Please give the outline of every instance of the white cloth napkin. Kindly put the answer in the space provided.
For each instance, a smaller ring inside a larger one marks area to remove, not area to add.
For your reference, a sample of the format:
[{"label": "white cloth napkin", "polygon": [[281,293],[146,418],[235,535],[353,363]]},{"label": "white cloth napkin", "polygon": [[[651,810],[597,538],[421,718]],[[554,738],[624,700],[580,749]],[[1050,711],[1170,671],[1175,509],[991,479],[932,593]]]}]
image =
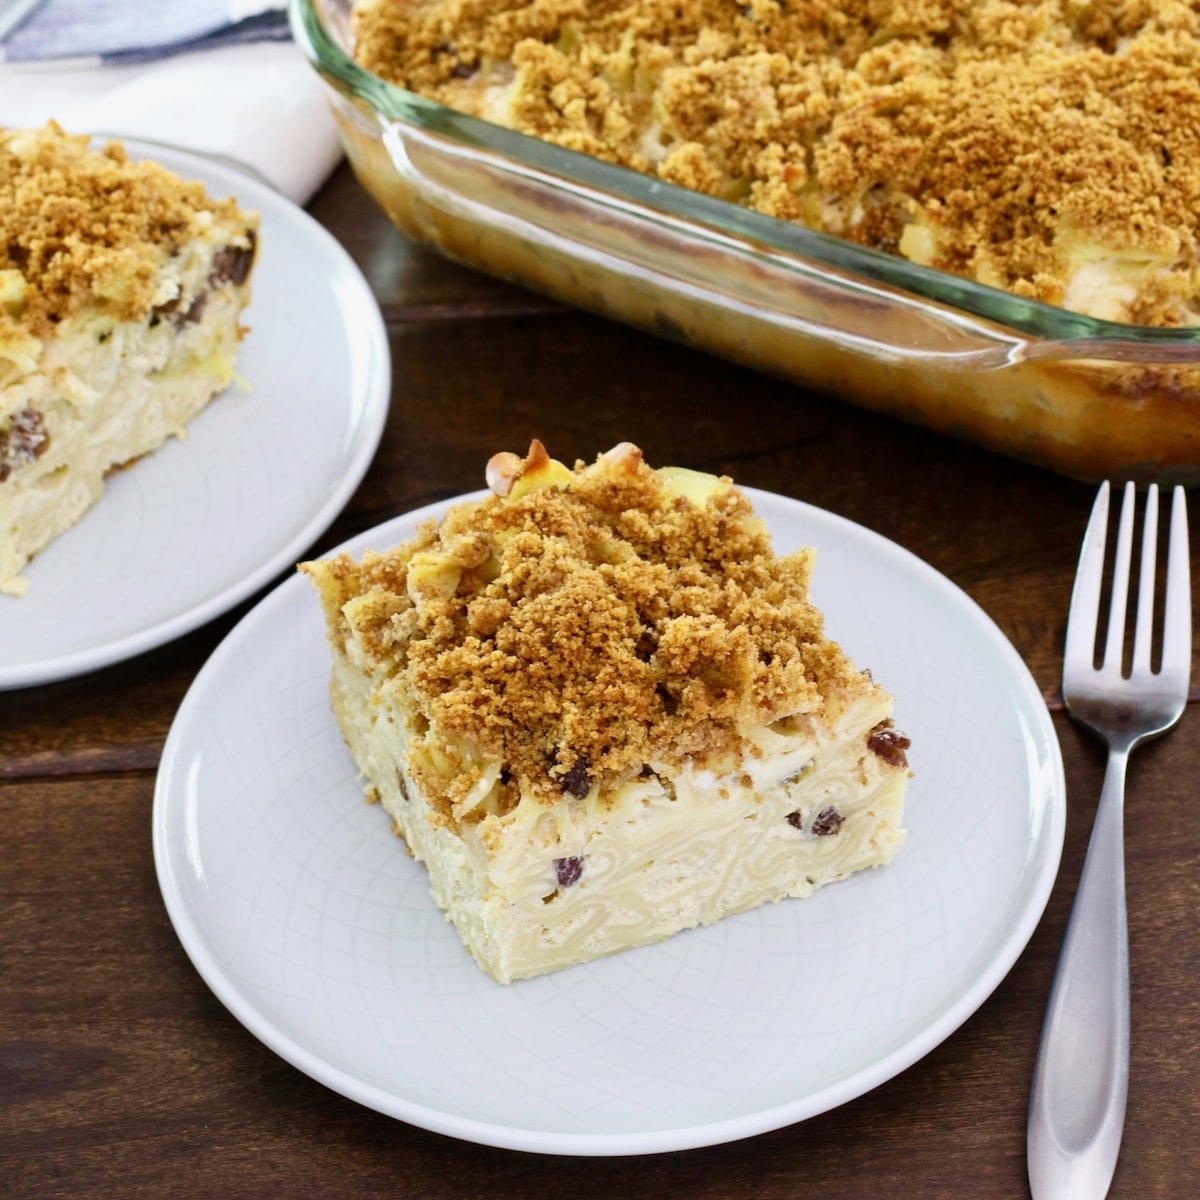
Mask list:
[{"label": "white cloth napkin", "polygon": [[0,126],[33,128],[52,118],[70,132],[91,132],[146,139],[232,159],[257,171],[294,202],[304,205],[335,166],[342,152],[320,80],[291,43],[261,42],[201,51],[134,65],[100,65],[76,62],[0,65]]}]

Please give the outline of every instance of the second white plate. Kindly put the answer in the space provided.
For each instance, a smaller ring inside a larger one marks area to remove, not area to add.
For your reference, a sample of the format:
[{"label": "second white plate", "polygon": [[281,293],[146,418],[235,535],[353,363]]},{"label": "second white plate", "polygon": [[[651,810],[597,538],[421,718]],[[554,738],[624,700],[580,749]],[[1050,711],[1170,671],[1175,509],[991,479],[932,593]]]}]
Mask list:
[{"label": "second white plate", "polygon": [[[628,1154],[672,1150],[739,1138],[803,1119],[855,1097],[905,1068],[955,1030],[1001,981],[1037,925],[1057,871],[1065,821],[1062,763],[1048,712],[1023,662],[984,613],[946,579],[897,546],[845,520],[783,497],[750,492],[780,551],[817,545],[814,598],[827,614],[829,632],[898,697],[896,723],[912,737],[907,846],[889,867],[828,887],[810,899],[768,906],[645,948],[502,988],[476,967],[432,903],[424,870],[407,857],[378,806],[367,806],[327,702],[329,659],[315,593],[299,578],[285,582],[239,624],[200,673],[177,716],[162,759],[154,806],[154,847],[160,887],[182,943],[209,986],[252,1032],[298,1068],[352,1099],[423,1127],[488,1144],[561,1154]],[[443,503],[397,519],[348,543],[350,551],[391,546],[446,509]]]},{"label": "second white plate", "polygon": [[249,388],[229,387],[190,425],[186,441],[172,440],[131,468],[109,476],[104,497],[77,525],[42,551],[26,570],[32,589],[21,598],[0,595],[0,690],[51,682],[120,661],[188,632],[236,604],[288,566],[331,524],[364,475],[381,438],[391,393],[388,343],[381,315],[367,283],[344,249],[308,215],[260,182],[201,157],[129,143],[130,154],[152,157],[187,178],[200,179],[214,196],[232,195],[261,214],[260,250],[252,281],[254,299],[243,321],[252,328],[239,353],[238,370]]}]

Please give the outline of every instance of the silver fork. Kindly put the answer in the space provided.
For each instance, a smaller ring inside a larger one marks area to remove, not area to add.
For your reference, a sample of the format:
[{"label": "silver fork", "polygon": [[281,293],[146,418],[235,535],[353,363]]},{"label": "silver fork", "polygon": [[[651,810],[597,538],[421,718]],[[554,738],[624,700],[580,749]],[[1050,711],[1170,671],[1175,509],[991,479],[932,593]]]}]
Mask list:
[{"label": "silver fork", "polygon": [[1146,503],[1131,675],[1123,677],[1122,666],[1135,506],[1134,486],[1127,483],[1119,526],[1107,637],[1101,667],[1093,667],[1109,509],[1109,484],[1105,482],[1096,498],[1080,557],[1069,614],[1063,676],[1063,693],[1071,715],[1101,736],[1109,746],[1108,764],[1088,850],[1050,997],[1035,1072],[1028,1126],[1027,1162],[1033,1200],[1099,1200],[1107,1194],[1118,1156],[1126,1106],[1129,1058],[1129,976],[1122,831],[1127,756],[1140,742],[1166,732],[1178,721],[1186,702],[1191,659],[1191,610],[1185,496],[1182,487],[1174,490],[1169,540],[1161,669],[1151,671],[1158,509],[1157,487],[1150,486]]}]

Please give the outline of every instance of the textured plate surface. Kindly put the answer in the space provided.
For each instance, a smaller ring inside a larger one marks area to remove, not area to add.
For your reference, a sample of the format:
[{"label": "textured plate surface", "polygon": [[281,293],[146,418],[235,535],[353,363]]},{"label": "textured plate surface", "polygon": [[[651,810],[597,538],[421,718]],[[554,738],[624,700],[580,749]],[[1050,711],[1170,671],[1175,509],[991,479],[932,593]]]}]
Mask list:
[{"label": "textured plate surface", "polygon": [[[315,592],[299,577],[282,584],[238,625],[199,675],[171,730],[155,790],[154,843],[160,884],[179,937],[208,985],[249,1029],[292,1064],[346,1096],[418,1125],[482,1143],[554,1153],[617,1154],[663,1151],[730,1140],[788,1124],[847,1101],[901,1071],[959,1027],[1003,978],[1039,920],[1057,870],[1066,816],[1061,760],[1049,716],[1028,672],[1008,642],[976,605],[943,577],[897,546],[845,520],[783,497],[750,492],[782,552],[810,543],[819,548],[813,591],[834,637],[898,697],[896,721],[913,738],[906,846],[889,867],[641,949],[506,987],[491,982],[471,960],[432,903],[423,869],[407,857],[379,806],[367,806],[327,703],[328,655]],[[352,551],[394,545],[445,504],[396,519],[347,543]]]},{"label": "textured plate surface", "polygon": [[21,599],[0,595],[0,690],[49,682],[114,663],[176,638],[232,607],[295,561],[335,518],[365,473],[382,434],[391,389],[387,339],[378,306],[360,272],[340,245],[308,215],[270,189],[243,174],[183,152],[140,148],[130,141],[130,154],[156,159],[185,177],[200,179],[216,197],[230,195],[261,214],[260,253],[252,280],[253,301],[242,321],[252,330],[242,344],[236,369],[248,386],[226,388],[192,424],[185,440],[173,439],[132,467],[109,475],[104,497],[79,523],[41,552],[25,571],[32,589]]}]

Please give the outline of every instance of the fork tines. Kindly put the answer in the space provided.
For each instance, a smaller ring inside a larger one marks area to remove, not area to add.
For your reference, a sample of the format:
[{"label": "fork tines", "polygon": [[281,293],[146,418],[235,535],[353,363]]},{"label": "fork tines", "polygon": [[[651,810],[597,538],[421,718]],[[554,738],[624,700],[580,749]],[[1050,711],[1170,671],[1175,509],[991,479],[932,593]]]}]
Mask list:
[{"label": "fork tines", "polygon": [[[1097,494],[1083,544],[1068,620],[1065,662],[1078,669],[1094,663],[1109,515],[1110,486],[1106,481]],[[1173,490],[1168,552],[1160,674],[1189,671],[1191,655],[1191,610],[1185,490],[1177,485]],[[1136,495],[1134,485],[1126,482],[1118,529],[1106,641],[1098,673],[1109,678],[1120,678],[1130,575]],[[1154,605],[1158,531],[1158,486],[1151,483],[1147,492],[1144,516],[1132,668],[1135,673],[1150,673],[1154,622]]]}]

